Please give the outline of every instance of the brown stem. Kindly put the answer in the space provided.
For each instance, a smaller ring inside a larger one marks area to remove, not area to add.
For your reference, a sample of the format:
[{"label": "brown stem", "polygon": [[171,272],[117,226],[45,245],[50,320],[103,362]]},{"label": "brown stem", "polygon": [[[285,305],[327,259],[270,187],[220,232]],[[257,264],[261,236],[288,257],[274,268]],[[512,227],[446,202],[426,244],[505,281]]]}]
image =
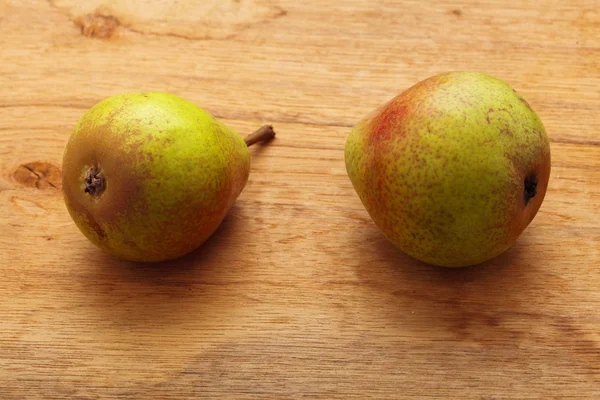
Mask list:
[{"label": "brown stem", "polygon": [[245,143],[249,146],[259,142],[272,140],[275,136],[275,132],[270,124],[263,126],[253,133],[249,135],[244,139]]}]

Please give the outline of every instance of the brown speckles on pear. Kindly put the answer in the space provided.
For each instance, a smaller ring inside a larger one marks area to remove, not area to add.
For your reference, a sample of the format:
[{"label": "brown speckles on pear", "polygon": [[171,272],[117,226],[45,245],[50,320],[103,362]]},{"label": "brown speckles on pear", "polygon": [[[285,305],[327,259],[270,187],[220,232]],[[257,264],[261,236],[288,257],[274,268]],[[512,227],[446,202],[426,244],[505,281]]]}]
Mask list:
[{"label": "brown speckles on pear", "polygon": [[[347,149],[347,167],[352,181],[373,220],[390,240],[407,253],[424,261],[440,265],[454,266],[478,263],[506,249],[524,228],[539,207],[538,198],[531,199],[530,215],[523,215],[523,188],[518,185],[525,178],[520,169],[537,157],[530,149],[548,146],[544,133],[535,144],[524,129],[535,130],[540,121],[522,106],[510,87],[497,79],[482,74],[456,72],[433,77],[415,85],[395,98],[352,132]],[[540,164],[547,165],[550,159],[544,158]]]},{"label": "brown speckles on pear", "polygon": [[490,114],[494,112],[494,109],[492,108],[490,108],[487,113],[486,116],[486,120],[488,124],[491,124]]},{"label": "brown speckles on pear", "polygon": [[[80,228],[93,242],[113,254],[127,259],[139,261],[157,261],[175,258],[195,249],[213,233],[243,188],[248,178],[250,156],[243,140],[234,132],[191,103],[178,97],[162,93],[130,93],[112,97],[103,101],[86,113],[69,142],[64,159],[65,172],[64,177],[69,211]],[[85,192],[83,171],[95,167],[106,179],[106,190],[98,197]]]},{"label": "brown speckles on pear", "polygon": [[507,126],[500,128],[499,132],[502,134],[509,136],[513,136],[512,130]]}]

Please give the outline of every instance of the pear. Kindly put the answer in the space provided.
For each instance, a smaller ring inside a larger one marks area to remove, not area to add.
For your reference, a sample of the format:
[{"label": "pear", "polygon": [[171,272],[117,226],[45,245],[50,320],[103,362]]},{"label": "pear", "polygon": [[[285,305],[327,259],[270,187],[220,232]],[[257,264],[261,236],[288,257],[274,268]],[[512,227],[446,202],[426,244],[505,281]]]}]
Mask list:
[{"label": "pear", "polygon": [[345,148],[345,160],[348,175],[365,208],[387,239],[408,255],[430,264],[448,267],[458,267],[478,264],[497,256],[510,247],[536,215],[545,196],[550,173],[550,150],[548,137],[541,121],[524,98],[506,83],[489,75],[473,72],[447,72],[424,80],[411,87],[358,123],[348,137]]},{"label": "pear", "polygon": [[79,121],[67,144],[63,158],[63,187],[66,206],[76,225],[87,238],[101,249],[122,259],[145,262],[156,262],[177,258],[197,248],[214,233],[243,189],[249,176],[250,160],[248,146],[258,141],[272,139],[275,134],[270,126],[266,126],[244,140],[234,131],[194,104],[174,95],[163,93],[128,93],[110,97],[93,106]]}]

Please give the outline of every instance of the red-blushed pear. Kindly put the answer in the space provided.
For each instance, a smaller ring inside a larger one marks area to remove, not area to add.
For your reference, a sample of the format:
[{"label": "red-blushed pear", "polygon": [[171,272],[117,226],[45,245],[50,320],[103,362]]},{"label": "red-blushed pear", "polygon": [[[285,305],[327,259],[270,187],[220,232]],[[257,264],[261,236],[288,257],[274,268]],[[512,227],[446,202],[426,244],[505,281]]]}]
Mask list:
[{"label": "red-blushed pear", "polygon": [[545,196],[551,168],[549,140],[541,121],[522,96],[504,82],[488,75],[472,72],[449,72],[428,78],[403,92],[356,125],[347,140],[345,154],[347,172],[361,200],[375,223],[389,240],[405,253],[424,262],[440,266],[457,267],[478,264],[499,255],[510,247],[535,216]]},{"label": "red-blushed pear", "polygon": [[132,261],[155,262],[177,258],[197,248],[214,233],[245,186],[249,175],[250,157],[248,146],[258,141],[272,139],[275,134],[270,126],[265,126],[244,140],[235,132],[197,106],[179,97],[164,93],[127,93],[108,98],[95,105],[81,118],[67,144],[63,159],[63,190],[67,208],[74,221],[84,235],[98,247],[115,256]]}]

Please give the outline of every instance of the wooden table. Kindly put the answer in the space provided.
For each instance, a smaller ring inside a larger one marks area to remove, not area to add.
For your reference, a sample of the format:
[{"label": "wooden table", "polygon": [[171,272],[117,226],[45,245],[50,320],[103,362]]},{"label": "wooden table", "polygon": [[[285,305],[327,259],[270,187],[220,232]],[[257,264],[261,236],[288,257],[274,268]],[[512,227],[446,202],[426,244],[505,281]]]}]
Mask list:
[{"label": "wooden table", "polygon": [[[600,391],[600,1],[510,1],[230,0],[179,1],[123,0],[0,0],[0,397],[4,399],[256,399],[260,398],[379,399],[599,399]],[[408,258],[389,244],[371,221],[346,176],[342,150],[351,126],[367,113],[417,81],[446,70],[479,70],[502,78],[522,92],[544,122],[552,142],[552,175],[548,195],[536,219],[507,253],[481,266],[456,270],[433,268]],[[279,136],[273,143],[252,149],[252,171],[247,187],[217,233],[201,249],[182,259],[160,265],[140,265],[119,261],[100,252],[82,236],[68,216],[61,195],[60,169],[63,148],[78,118],[97,101],[116,93],[141,90],[164,91],[183,96],[211,112],[244,135],[265,122],[274,124]]]}]

